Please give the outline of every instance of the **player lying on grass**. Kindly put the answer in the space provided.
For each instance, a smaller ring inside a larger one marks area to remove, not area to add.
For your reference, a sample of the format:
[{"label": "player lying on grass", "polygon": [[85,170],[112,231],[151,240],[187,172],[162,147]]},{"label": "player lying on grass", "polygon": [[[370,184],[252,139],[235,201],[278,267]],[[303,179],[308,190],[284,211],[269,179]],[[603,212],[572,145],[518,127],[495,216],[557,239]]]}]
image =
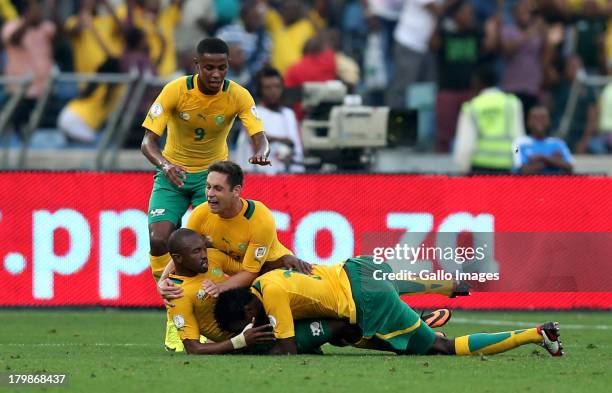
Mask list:
[{"label": "player lying on grass", "polygon": [[[277,341],[269,353],[280,354],[297,354],[296,346],[294,320],[309,318],[342,318],[347,324],[356,325],[364,339],[376,341],[364,346],[390,350],[399,354],[437,354],[454,355],[497,354],[530,343],[543,345],[553,357],[563,355],[559,334],[559,323],[551,322],[531,328],[495,333],[478,333],[450,339],[435,334],[400,297],[400,291],[395,281],[375,280],[374,271],[391,272],[391,268],[386,264],[375,264],[371,257],[357,257],[338,264],[327,266],[314,265],[312,275],[306,275],[286,270],[275,270],[258,277],[250,288],[238,288],[221,293],[215,307],[215,317],[220,326],[227,331],[240,332],[255,318],[255,326],[272,323]],[[357,341],[353,331],[342,339],[353,344]]]},{"label": "player lying on grass", "polygon": [[[207,292],[216,295],[225,290],[240,286],[249,286],[263,269],[268,270],[280,267],[293,268],[306,273],[310,272],[310,265],[296,258],[278,239],[273,216],[270,210],[261,202],[241,198],[244,179],[243,170],[236,164],[229,161],[222,161],[211,164],[206,182],[206,196],[208,201],[194,208],[186,226],[208,238],[209,246],[221,251],[230,258],[234,265],[230,270],[232,278],[206,288]],[[456,289],[452,281],[424,281],[405,283],[412,287],[404,291],[416,294],[435,293],[451,296]],[[158,285],[159,292],[166,300],[181,297],[182,289],[171,281],[163,278],[175,268],[171,261],[166,268]],[[182,351],[181,341],[170,320],[167,331],[166,346],[177,351]],[[441,320],[435,322],[441,326],[451,316],[449,311],[441,311]]]},{"label": "player lying on grass", "polygon": [[[213,314],[216,298],[207,294],[201,286],[202,281],[209,280],[213,283],[222,283],[227,279],[226,274],[235,273],[239,268],[233,259],[215,249],[207,249],[203,237],[191,230],[182,227],[171,234],[169,241],[169,248],[171,256],[175,262],[176,272],[169,277],[183,292],[183,296],[172,300],[167,308],[168,318],[175,326],[188,353],[195,354],[216,354],[233,352],[234,350],[272,340],[273,334],[260,326],[256,329],[247,329],[236,337],[232,338],[232,334],[219,328]],[[297,321],[296,326],[296,345],[299,353],[310,353],[317,350],[320,345],[329,341],[331,331],[344,332],[346,323],[338,321],[319,320],[309,321]],[[451,315],[447,309],[437,313],[433,313],[427,318],[437,325],[443,325]],[[200,333],[216,343],[200,343]],[[335,337],[343,337],[347,334],[335,333]]]}]

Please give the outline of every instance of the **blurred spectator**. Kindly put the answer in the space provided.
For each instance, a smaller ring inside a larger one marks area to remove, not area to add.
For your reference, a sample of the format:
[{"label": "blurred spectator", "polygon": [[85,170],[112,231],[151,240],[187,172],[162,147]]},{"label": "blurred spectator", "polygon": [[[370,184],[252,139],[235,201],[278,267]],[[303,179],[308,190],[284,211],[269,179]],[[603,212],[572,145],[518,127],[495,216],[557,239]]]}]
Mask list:
[{"label": "blurred spectator", "polygon": [[[612,153],[612,83],[608,83],[601,93],[598,104],[599,125],[598,129],[599,133],[592,138],[589,145],[591,151],[596,154],[601,154]],[[609,66],[608,77],[612,76],[612,66]]]},{"label": "blurred spectator", "polygon": [[148,72],[153,75],[157,75],[157,66],[161,58],[155,59],[155,62],[151,60],[149,45],[144,32],[137,28],[132,27],[127,29],[125,36],[125,49],[122,57],[121,58],[121,72],[127,73],[134,69],[143,74]]},{"label": "blurred spectator", "polygon": [[[134,69],[138,70],[142,74],[149,73],[152,75],[157,75],[157,63],[151,61],[149,46],[145,35],[142,30],[135,28],[128,28],[126,35],[126,46],[124,54],[121,59],[121,71],[125,73],[129,72]],[[145,117],[150,108],[150,103],[154,101],[160,90],[158,87],[150,87],[146,89],[140,102],[129,133],[125,141],[125,146],[129,148],[138,148],[142,141],[142,134],[141,119]]]},{"label": "blurred spectator", "polygon": [[[108,0],[102,0],[97,2],[93,0],[82,0],[78,15],[71,16],[66,20],[64,28],[71,39],[73,58],[74,71],[80,73],[93,73],[109,56],[118,57],[122,51],[123,40],[120,22]],[[99,12],[100,6],[105,9],[106,15]]]},{"label": "blurred spectator", "polygon": [[571,173],[573,169],[573,159],[569,150],[565,142],[558,138],[548,137],[550,126],[550,115],[548,110],[545,106],[536,105],[529,111],[527,124],[530,136],[524,136],[516,139],[514,143],[514,170],[521,174],[548,174]]},{"label": "blurred spectator", "polygon": [[214,28],[217,18],[213,0],[185,0],[182,6],[182,16],[181,21],[175,32],[175,41],[179,58],[180,66],[186,73],[191,73],[193,68],[194,44],[207,37]]},{"label": "blurred spectator", "polygon": [[364,0],[366,7],[366,17],[376,19],[370,23],[375,23],[375,30],[381,34],[381,47],[384,57],[387,61],[387,75],[392,75],[394,67],[393,54],[393,47],[394,41],[393,36],[404,1],[405,0]]},{"label": "blurred spectator", "polygon": [[217,17],[216,24],[217,29],[218,29],[226,25],[234,23],[238,17],[240,10],[240,0],[214,0],[215,12]]},{"label": "blurred spectator", "polygon": [[[28,122],[30,114],[35,105],[37,99],[43,92],[54,63],[53,56],[53,42],[57,28],[53,23],[43,19],[41,7],[37,0],[28,0],[20,11],[20,17],[5,24],[2,30],[2,40],[6,49],[7,57],[7,63],[5,71],[5,76],[14,77],[32,76],[33,80],[27,91],[25,96],[14,112],[12,122],[17,132],[21,132],[23,126]],[[15,87],[8,86],[11,91]]]},{"label": "blurred spectator", "polygon": [[297,0],[286,0],[281,4],[280,13],[273,9],[268,8],[265,17],[265,24],[272,40],[271,64],[284,75],[288,68],[297,62],[302,59],[304,44],[317,33],[314,24],[305,16],[305,11],[302,3]]},{"label": "blurred spectator", "polygon": [[515,139],[525,135],[521,101],[516,96],[503,92],[497,88],[497,76],[492,67],[485,66],[480,68],[476,76],[475,81],[480,94],[470,101],[463,104],[458,123],[454,159],[460,171],[464,173],[470,171],[475,174],[509,173],[513,165],[513,155],[512,144]]},{"label": "blurred spectator", "polygon": [[232,80],[238,83],[242,86],[250,90],[251,86],[252,75],[246,65],[247,61],[240,45],[235,43],[227,45],[229,46],[229,66],[227,76],[227,78]]},{"label": "blurred spectator", "polygon": [[579,154],[583,154],[587,152],[589,141],[592,136],[595,135],[597,126],[597,118],[596,95],[593,88],[582,84],[578,87],[575,108],[571,113],[567,113],[568,119],[564,122],[564,115],[568,109],[568,104],[572,91],[572,87],[579,73],[584,72],[581,59],[577,56],[570,56],[564,62],[561,74],[563,78],[551,88],[553,108],[552,111],[552,118],[553,128],[558,130],[564,126],[568,129],[561,132],[566,132],[566,141],[574,153]]},{"label": "blurred spectator", "polygon": [[551,56],[545,49],[546,27],[543,20],[535,14],[534,3],[529,0],[521,0],[513,7],[513,22],[502,27],[501,39],[504,61],[504,69],[502,77],[502,86],[504,90],[512,93],[520,98],[526,114],[539,100],[539,96],[543,81],[543,73],[547,60],[543,56]]},{"label": "blurred spectator", "polygon": [[392,108],[405,108],[407,103],[407,88],[415,82],[432,81],[436,80],[436,64],[434,54],[429,51],[429,44],[437,22],[438,18],[446,13],[447,8],[458,0],[405,0],[394,34],[394,57],[396,71],[392,78],[387,97],[387,104]]},{"label": "blurred spectator", "polygon": [[308,40],[304,46],[303,54],[303,58],[288,69],[286,73],[285,84],[287,88],[300,87],[306,82],[322,82],[336,79],[336,65],[335,54],[324,34],[320,34]]},{"label": "blurred spectator", "polygon": [[241,19],[240,22],[225,26],[217,32],[217,37],[223,40],[231,46],[238,45],[245,60],[245,65],[246,71],[250,76],[254,75],[269,61],[272,43],[270,38],[264,27],[264,15],[265,9],[258,6],[257,0],[247,0],[243,3],[240,15]]},{"label": "blurred spectator", "polygon": [[0,22],[3,24],[7,22],[18,18],[18,16],[17,12],[15,8],[10,0],[0,0]]},{"label": "blurred spectator", "polygon": [[[123,91],[123,87],[117,84],[92,82],[88,84],[77,98],[70,101],[61,112],[58,119],[58,127],[66,136],[69,141],[75,143],[90,144],[95,142],[97,132],[105,122],[112,111],[115,109],[117,100]],[[109,57],[96,71],[96,73],[120,73],[120,63],[117,58]]]},{"label": "blurred spectator", "polygon": [[163,8],[161,6],[161,0],[127,0],[126,5],[119,7],[117,11],[118,17],[129,27],[136,27],[144,31],[149,45],[151,59],[155,62],[160,59],[158,70],[161,77],[170,77],[177,72],[177,66],[176,47],[174,35],[175,30],[181,19],[181,12],[182,0],[172,0],[169,5]]},{"label": "blurred spectator", "polygon": [[[270,143],[271,154],[269,158],[273,165],[263,167],[249,166],[249,168],[261,173],[273,174],[285,172],[304,172],[303,162],[304,158],[302,144],[295,114],[290,108],[282,106],[281,102],[283,91],[283,79],[278,71],[270,67],[265,67],[256,76],[256,89],[259,98],[258,107],[258,115],[262,120],[266,130],[266,135]],[[240,132],[238,139],[236,153],[236,161],[244,164],[252,154],[252,147],[246,132]]]},{"label": "blurred spectator", "polygon": [[473,97],[475,93],[472,89],[472,82],[474,71],[482,61],[484,57],[496,50],[498,46],[498,25],[495,19],[488,20],[485,31],[481,30],[476,23],[474,8],[468,1],[463,1],[450,11],[451,23],[442,23],[438,31],[434,36],[432,42],[432,47],[437,50],[438,66],[440,73],[436,106],[437,123],[436,144],[436,152],[448,152],[454,136],[459,112],[462,104]]},{"label": "blurred spectator", "polygon": [[360,68],[356,61],[342,52],[341,43],[341,34],[339,30],[335,29],[327,29],[324,33],[328,42],[335,54],[336,72],[336,77],[343,82],[349,87],[349,90],[354,90],[360,80]]}]

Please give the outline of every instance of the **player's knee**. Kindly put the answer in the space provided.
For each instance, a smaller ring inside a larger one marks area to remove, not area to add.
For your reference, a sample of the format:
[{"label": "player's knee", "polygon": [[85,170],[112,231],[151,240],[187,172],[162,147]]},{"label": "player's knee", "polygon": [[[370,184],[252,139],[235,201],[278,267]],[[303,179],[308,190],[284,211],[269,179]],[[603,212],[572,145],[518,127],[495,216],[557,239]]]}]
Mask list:
[{"label": "player's knee", "polygon": [[150,245],[151,255],[160,256],[168,252],[167,246],[167,242],[170,235],[162,231],[158,231],[150,230],[149,237],[150,241]]}]

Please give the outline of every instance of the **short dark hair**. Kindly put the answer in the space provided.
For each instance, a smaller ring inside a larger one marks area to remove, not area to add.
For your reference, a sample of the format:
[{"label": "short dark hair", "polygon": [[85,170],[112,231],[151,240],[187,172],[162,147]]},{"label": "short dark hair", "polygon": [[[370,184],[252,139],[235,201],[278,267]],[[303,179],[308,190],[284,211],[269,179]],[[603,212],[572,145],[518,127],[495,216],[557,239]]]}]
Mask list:
[{"label": "short dark hair", "polygon": [[261,97],[262,91],[261,79],[265,78],[276,77],[280,78],[281,81],[284,85],[284,81],[281,73],[275,68],[271,66],[265,66],[257,72],[255,76],[255,84],[256,94]]},{"label": "short dark hair", "polygon": [[201,40],[197,46],[197,52],[199,55],[210,54],[224,54],[229,55],[229,48],[226,42],[221,39],[215,37],[206,38]]},{"label": "short dark hair", "polygon": [[495,87],[498,83],[499,79],[497,71],[494,66],[489,64],[485,64],[478,67],[476,71],[476,77],[481,84],[485,87]]},{"label": "short dark hair", "polygon": [[245,306],[247,305],[253,300],[254,296],[248,287],[239,287],[224,292],[220,294],[215,305],[214,312],[214,316],[221,329],[231,332],[230,328],[232,323],[246,319],[245,310]]},{"label": "short dark hair", "polygon": [[185,240],[189,237],[194,235],[201,236],[196,232],[187,228],[179,228],[171,233],[168,240],[168,250],[170,254],[179,254],[185,246]]},{"label": "short dark hair", "polygon": [[220,161],[213,164],[208,168],[208,172],[216,172],[221,173],[227,175],[227,180],[231,188],[232,189],[239,185],[242,186],[244,181],[244,175],[241,167],[233,162],[229,161]]}]

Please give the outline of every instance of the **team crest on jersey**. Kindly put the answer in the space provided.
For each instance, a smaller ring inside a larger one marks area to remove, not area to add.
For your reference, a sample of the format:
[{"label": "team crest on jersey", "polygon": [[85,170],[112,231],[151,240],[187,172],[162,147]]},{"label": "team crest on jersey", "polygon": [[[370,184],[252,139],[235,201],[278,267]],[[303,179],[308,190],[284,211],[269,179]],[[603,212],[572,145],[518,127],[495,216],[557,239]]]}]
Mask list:
[{"label": "team crest on jersey", "polygon": [[277,322],[276,318],[272,315],[268,315],[268,316],[270,323],[270,324],[273,328],[276,327],[277,323]]},{"label": "team crest on jersey", "polygon": [[260,121],[260,119],[256,106],[252,106],[251,108],[251,112],[255,118],[259,119]]},{"label": "team crest on jersey", "polygon": [[266,255],[267,249],[268,248],[261,246],[263,247],[260,247],[256,248],[254,254],[256,259],[258,259],[262,258]]},{"label": "team crest on jersey", "polygon": [[312,322],[310,325],[311,332],[313,336],[319,336],[324,333],[322,326],[322,324],[318,321],[314,321],[316,322]]},{"label": "team crest on jersey", "polygon": [[189,121],[190,119],[190,114],[186,112],[180,112],[179,115],[180,118],[185,121]]},{"label": "team crest on jersey", "polygon": [[163,109],[162,105],[158,103],[154,103],[151,107],[149,113],[149,117],[153,120],[158,117],[163,113]]},{"label": "team crest on jersey", "polygon": [[149,213],[151,217],[156,217],[161,216],[165,213],[165,209],[154,209],[149,212]]},{"label": "team crest on jersey", "polygon": [[181,330],[185,325],[185,321],[183,316],[179,314],[178,314],[173,317],[173,322],[177,330]]},{"label": "team crest on jersey", "polygon": [[212,269],[212,275],[218,277],[224,276],[223,275],[223,270],[218,267],[216,267]]},{"label": "team crest on jersey", "polygon": [[240,243],[238,246],[239,251],[244,253],[246,251],[247,247],[248,246],[244,243]]},{"label": "team crest on jersey", "polygon": [[196,298],[201,301],[202,300],[204,300],[206,296],[206,291],[205,293],[204,289],[199,289],[196,295]]},{"label": "team crest on jersey", "polygon": [[215,116],[214,120],[217,125],[219,125],[223,124],[225,120],[225,116],[221,115],[216,115],[218,116]]}]

